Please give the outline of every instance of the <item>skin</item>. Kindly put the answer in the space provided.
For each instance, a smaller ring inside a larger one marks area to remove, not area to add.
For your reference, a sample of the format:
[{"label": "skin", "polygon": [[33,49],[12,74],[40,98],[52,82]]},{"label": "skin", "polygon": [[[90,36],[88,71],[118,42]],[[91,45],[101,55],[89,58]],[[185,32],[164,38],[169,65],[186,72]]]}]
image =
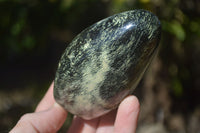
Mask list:
[{"label": "skin", "polygon": [[[137,122],[139,114],[139,102],[137,98],[132,95],[127,97],[123,100],[119,106],[118,110],[114,110],[107,114],[98,118],[97,118],[90,120],[85,120],[79,117],[75,116],[71,125],[68,131],[70,133],[135,133],[137,125]],[[10,132],[11,133],[23,133],[27,132],[32,133],[54,133],[58,131],[61,127],[65,121],[67,117],[67,113],[62,107],[55,103],[55,101],[53,95],[53,84],[52,84],[43,98],[38,105],[34,113],[28,113],[22,116],[16,125]]]}]

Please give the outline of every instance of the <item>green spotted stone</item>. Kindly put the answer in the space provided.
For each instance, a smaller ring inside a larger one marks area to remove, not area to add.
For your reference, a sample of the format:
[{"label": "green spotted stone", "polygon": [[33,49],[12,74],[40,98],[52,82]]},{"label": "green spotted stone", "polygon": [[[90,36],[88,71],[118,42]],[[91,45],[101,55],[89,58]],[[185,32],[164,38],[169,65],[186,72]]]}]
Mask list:
[{"label": "green spotted stone", "polygon": [[156,16],[149,12],[144,10],[134,10],[117,14],[100,21],[87,28],[77,35],[65,50],[60,60],[56,74],[54,84],[54,96],[56,101],[68,111],[85,119],[90,119],[95,118],[104,114],[117,107],[119,104],[125,97],[133,92],[143,75],[147,67],[150,63],[158,46],[161,35],[161,26],[160,22]]}]

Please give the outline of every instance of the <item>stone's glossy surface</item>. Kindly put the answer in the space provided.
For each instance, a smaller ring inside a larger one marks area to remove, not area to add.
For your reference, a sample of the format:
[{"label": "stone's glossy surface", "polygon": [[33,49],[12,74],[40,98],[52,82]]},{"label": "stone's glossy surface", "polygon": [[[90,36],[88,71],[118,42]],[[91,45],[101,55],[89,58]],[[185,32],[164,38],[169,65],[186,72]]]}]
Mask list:
[{"label": "stone's glossy surface", "polygon": [[161,28],[160,22],[156,16],[149,12],[144,10],[133,10],[114,15],[100,21],[89,27],[76,36],[75,38],[66,49],[60,60],[56,74],[54,88],[54,96],[57,102],[61,105],[68,111],[85,119],[91,119],[104,114],[117,107],[119,104],[127,95],[132,93],[140,80],[145,70],[151,61],[160,40]]}]

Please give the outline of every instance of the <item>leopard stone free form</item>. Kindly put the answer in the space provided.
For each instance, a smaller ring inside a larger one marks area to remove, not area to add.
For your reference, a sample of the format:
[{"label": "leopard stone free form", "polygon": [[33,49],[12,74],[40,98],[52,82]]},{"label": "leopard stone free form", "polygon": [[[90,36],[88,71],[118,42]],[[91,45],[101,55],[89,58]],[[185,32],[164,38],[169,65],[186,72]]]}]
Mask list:
[{"label": "leopard stone free form", "polygon": [[156,16],[149,12],[144,10],[134,10],[117,14],[102,20],[85,29],[73,39],[64,52],[60,60],[56,74],[54,84],[54,96],[56,101],[68,111],[85,119],[93,119],[106,113],[117,107],[119,104],[125,97],[133,92],[143,75],[147,67],[150,63],[158,46],[161,34],[161,26],[160,22]]}]

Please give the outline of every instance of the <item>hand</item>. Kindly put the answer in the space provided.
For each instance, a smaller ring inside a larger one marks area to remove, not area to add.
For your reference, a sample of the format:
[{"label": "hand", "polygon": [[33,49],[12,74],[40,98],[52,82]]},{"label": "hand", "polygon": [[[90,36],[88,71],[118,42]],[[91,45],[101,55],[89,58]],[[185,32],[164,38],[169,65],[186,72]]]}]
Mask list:
[{"label": "hand", "polygon": [[[103,116],[90,120],[85,120],[81,118],[75,116],[71,125],[68,132],[71,133],[106,133],[104,132],[111,133],[111,132],[118,133],[135,133],[139,111],[139,104],[138,99],[134,96],[128,96],[123,100],[119,106],[118,110],[114,110]],[[53,133],[58,131],[61,127],[65,121],[67,116],[67,112],[61,107],[57,104],[56,104],[54,99],[53,96],[53,84],[52,84],[47,92],[44,97],[38,105],[34,113],[30,113],[23,115],[16,125],[10,132],[11,133],[21,133],[25,132],[34,133]]]}]

